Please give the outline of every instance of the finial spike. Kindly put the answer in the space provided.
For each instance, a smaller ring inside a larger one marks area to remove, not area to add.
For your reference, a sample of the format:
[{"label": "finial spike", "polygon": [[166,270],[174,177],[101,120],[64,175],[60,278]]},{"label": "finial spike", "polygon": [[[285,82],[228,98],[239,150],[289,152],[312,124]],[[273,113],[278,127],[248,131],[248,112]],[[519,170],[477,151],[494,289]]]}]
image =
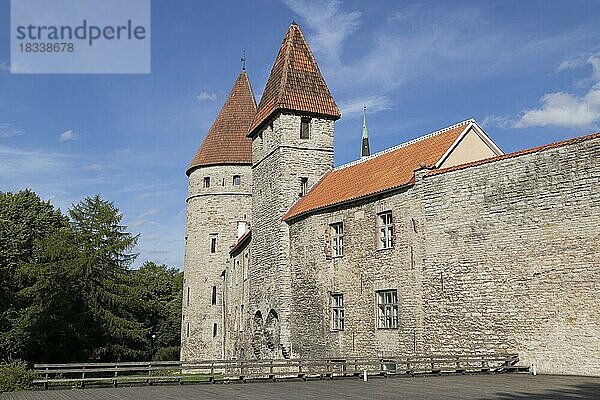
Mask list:
[{"label": "finial spike", "polygon": [[368,131],[366,115],[366,111],[367,107],[363,103],[363,119],[362,136],[361,157],[361,158],[370,156],[370,151],[368,137]]},{"label": "finial spike", "polygon": [[246,63],[247,59],[246,58],[246,54],[245,50],[243,50],[243,54],[241,60],[240,60],[242,64],[242,69],[245,70],[246,68]]}]

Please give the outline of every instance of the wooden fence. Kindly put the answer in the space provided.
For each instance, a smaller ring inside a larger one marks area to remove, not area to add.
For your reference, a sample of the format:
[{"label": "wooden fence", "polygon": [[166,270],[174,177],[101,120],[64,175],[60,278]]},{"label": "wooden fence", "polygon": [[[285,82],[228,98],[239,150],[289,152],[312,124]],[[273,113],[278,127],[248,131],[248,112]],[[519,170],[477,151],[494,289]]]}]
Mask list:
[{"label": "wooden fence", "polygon": [[51,385],[76,385],[83,388],[87,384],[123,384],[169,382],[211,382],[256,379],[272,379],[299,378],[304,380],[312,378],[331,379],[335,377],[373,375],[387,376],[403,374],[407,375],[426,374],[492,372],[512,372],[523,369],[516,366],[519,360],[517,354],[466,354],[464,355],[429,355],[402,357],[368,358],[248,360],[207,360],[191,362],[169,361],[141,362],[96,363],[50,364],[35,364],[34,370],[39,376],[34,382],[47,388]]}]

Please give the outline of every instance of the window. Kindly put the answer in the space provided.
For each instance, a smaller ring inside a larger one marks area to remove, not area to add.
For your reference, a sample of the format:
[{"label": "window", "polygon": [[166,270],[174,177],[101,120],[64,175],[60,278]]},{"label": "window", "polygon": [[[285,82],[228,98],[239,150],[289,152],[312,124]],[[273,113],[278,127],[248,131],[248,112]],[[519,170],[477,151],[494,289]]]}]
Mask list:
[{"label": "window", "polygon": [[383,213],[378,214],[378,238],[379,236],[378,245],[378,249],[388,249],[393,247],[393,235],[392,214],[391,210]]},{"label": "window", "polygon": [[190,287],[187,287],[187,298],[186,305],[189,306],[190,304]]},{"label": "window", "polygon": [[225,178],[222,178],[222,186],[225,187]]},{"label": "window", "polygon": [[212,305],[216,305],[217,299],[217,290],[216,286],[213,286],[212,288],[211,303]]},{"label": "window", "polygon": [[333,257],[339,257],[343,256],[343,224],[344,223],[341,222],[330,225],[332,230],[332,238],[331,236],[332,244],[332,253]]},{"label": "window", "polygon": [[186,337],[190,338],[189,337],[190,335],[190,326],[189,321],[186,325]]},{"label": "window", "polygon": [[233,186],[240,186],[241,182],[241,176],[239,175],[234,175],[233,178]]},{"label": "window", "polygon": [[210,250],[211,253],[215,253],[216,251],[217,242],[217,238],[216,237],[212,237],[211,239]]},{"label": "window", "polygon": [[344,330],[344,311],[343,294],[331,294],[332,320],[332,329],[337,331]]},{"label": "window", "polygon": [[307,192],[308,188],[308,178],[306,177],[301,177],[300,180],[300,196],[304,196]]},{"label": "window", "polygon": [[310,123],[311,119],[308,117],[302,117],[301,120],[300,139],[309,139],[310,137]]},{"label": "window", "polygon": [[204,177],[203,182],[203,188],[210,188],[210,177]]},{"label": "window", "polygon": [[398,318],[397,290],[386,290],[377,292],[378,312],[378,328],[388,329],[391,328],[397,328]]},{"label": "window", "polygon": [[216,337],[218,332],[218,327],[217,323],[214,323],[213,326],[213,337]]}]

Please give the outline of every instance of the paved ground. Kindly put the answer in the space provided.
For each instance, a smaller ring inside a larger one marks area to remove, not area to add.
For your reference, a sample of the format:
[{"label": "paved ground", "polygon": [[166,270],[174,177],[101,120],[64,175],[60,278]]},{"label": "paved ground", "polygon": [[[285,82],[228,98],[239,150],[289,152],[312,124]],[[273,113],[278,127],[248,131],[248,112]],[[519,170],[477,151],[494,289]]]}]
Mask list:
[{"label": "paved ground", "polygon": [[367,383],[357,379],[337,379],[333,381],[290,381],[219,384],[171,385],[144,387],[96,388],[70,390],[57,390],[9,393],[0,395],[0,400],[134,400],[167,399],[180,400],[203,399],[323,399],[341,398],[354,399],[478,399],[482,400],[493,399],[579,399],[600,399],[600,378],[539,375],[535,376],[523,374],[505,374],[501,375],[432,376],[412,378],[408,377],[384,378],[371,378]]}]

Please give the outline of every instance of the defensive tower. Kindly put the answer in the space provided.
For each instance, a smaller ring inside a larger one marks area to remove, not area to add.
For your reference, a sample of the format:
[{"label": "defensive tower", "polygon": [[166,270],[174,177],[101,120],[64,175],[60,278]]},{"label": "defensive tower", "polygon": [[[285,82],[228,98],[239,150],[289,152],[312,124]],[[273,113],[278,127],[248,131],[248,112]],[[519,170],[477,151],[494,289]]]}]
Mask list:
[{"label": "defensive tower", "polygon": [[256,110],[256,103],[246,71],[242,70],[217,117],[186,171],[189,181],[187,203],[183,301],[181,339],[181,359],[185,361],[196,359],[222,359],[224,331],[223,326],[223,275],[229,256],[229,248],[249,225],[251,217],[252,189],[252,158],[251,141],[246,134]]}]

